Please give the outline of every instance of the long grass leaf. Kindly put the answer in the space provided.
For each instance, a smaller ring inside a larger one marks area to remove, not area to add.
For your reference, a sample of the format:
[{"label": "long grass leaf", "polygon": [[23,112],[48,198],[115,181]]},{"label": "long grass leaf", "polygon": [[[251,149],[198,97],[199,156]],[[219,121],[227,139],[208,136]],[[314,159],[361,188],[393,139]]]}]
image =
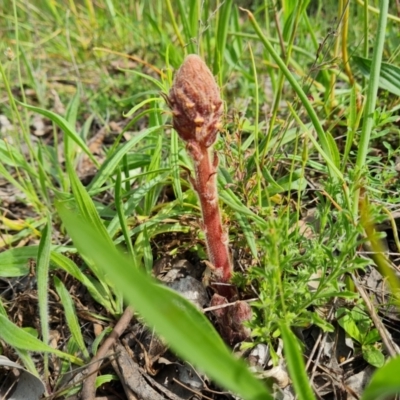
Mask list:
[{"label": "long grass leaf", "polygon": [[222,5],[219,11],[218,16],[218,21],[216,37],[216,43],[214,56],[213,69],[213,74],[218,75],[220,71],[220,67],[223,63],[223,56],[226,46],[227,37],[230,18],[230,12],[231,14],[233,0],[225,0]]},{"label": "long grass leaf", "polygon": [[310,383],[306,373],[304,361],[295,336],[285,324],[281,324],[281,331],[284,344],[285,358],[286,359],[289,372],[296,394],[300,400],[310,400],[315,399],[315,396],[311,389]]},{"label": "long grass leaf", "polygon": [[24,276],[29,273],[29,265],[31,260],[36,260],[38,252],[38,246],[25,246],[27,247],[16,248],[10,249],[1,253],[0,254],[0,277],[13,277]]},{"label": "long grass leaf", "polygon": [[327,139],[323,128],[315,111],[306,94],[303,90],[282,59],[275,50],[267,37],[263,33],[253,14],[246,10],[242,10],[247,12],[252,25],[259,38],[268,52],[277,64],[299,98],[306,110],[311,120],[316,131],[322,147],[328,158],[332,161],[332,157],[328,140]]},{"label": "long grass leaf", "polygon": [[54,282],[56,290],[60,298],[61,303],[64,309],[66,321],[71,334],[74,339],[78,345],[85,359],[89,359],[89,353],[87,349],[82,335],[81,330],[74,305],[71,297],[69,293],[62,282],[55,275]]},{"label": "long grass leaf", "polygon": [[130,150],[147,136],[152,133],[156,132],[162,128],[161,126],[158,126],[147,129],[138,135],[135,136],[122,146],[111,156],[104,162],[93,180],[89,186],[87,191],[92,191],[100,188],[113,173],[120,164],[122,159]]},{"label": "long grass leaf", "polygon": [[67,120],[53,112],[33,106],[17,101],[17,103],[26,108],[32,111],[40,114],[48,118],[52,121],[67,135],[76,143],[89,158],[97,167],[100,165],[81,137],[77,134],[75,130]]},{"label": "long grass leaf", "polygon": [[[96,228],[98,235],[100,235],[112,246],[112,240],[107,231],[90,196],[78,178],[75,171],[72,166],[70,160],[67,160],[67,171],[70,179],[72,191],[74,196],[74,205],[76,205],[81,216],[92,223]],[[103,288],[104,292],[107,293],[106,298],[113,302],[113,296],[110,289],[110,283],[107,278],[107,275],[102,274],[91,261],[89,258],[86,261],[98,279],[99,283]],[[115,303],[113,312],[120,313],[122,311]]]},{"label": "long grass leaf", "polygon": [[90,294],[93,299],[110,311],[112,310],[112,304],[108,300],[93,282],[86,274],[81,271],[74,261],[67,257],[62,254],[52,251],[51,254],[51,262],[72,276],[84,285]]},{"label": "long grass leaf", "polygon": [[33,336],[32,335],[11,322],[8,318],[0,314],[0,338],[13,347],[32,352],[52,353],[77,365],[83,365],[83,361],[76,357],[53,348]]},{"label": "long grass leaf", "polygon": [[[47,218],[47,223],[42,233],[42,236],[39,244],[37,258],[37,279],[38,301],[39,311],[42,339],[45,344],[49,344],[49,313],[48,304],[49,282],[50,247],[51,245],[51,228],[52,224],[50,215],[48,213]],[[47,382],[49,375],[48,357],[45,353],[44,362],[44,374],[46,382]]]},{"label": "long grass leaf", "polygon": [[360,400],[377,400],[391,398],[396,394],[400,394],[400,382],[399,378],[400,364],[400,356],[399,356],[388,361],[387,364],[377,370],[372,377],[370,382],[366,388]]},{"label": "long grass leaf", "polygon": [[137,260],[136,259],[135,254],[130,237],[128,231],[128,227],[126,221],[126,217],[125,217],[123,204],[121,196],[121,174],[119,171],[117,178],[115,188],[115,205],[119,221],[120,226],[125,239],[125,243],[131,256],[133,261]]},{"label": "long grass leaf", "polygon": [[170,157],[170,164],[172,168],[173,184],[174,192],[181,205],[183,202],[182,189],[180,179],[179,156],[179,152],[178,135],[174,129],[171,134]]},{"label": "long grass leaf", "polygon": [[[160,174],[150,181],[145,183],[136,189],[125,195],[129,198],[128,199],[124,206],[124,215],[127,216],[131,215],[140,202],[144,197],[149,190],[163,181],[165,181],[168,174]],[[119,228],[119,218],[118,214],[110,223],[107,229],[111,237],[115,237],[114,236]]]},{"label": "long grass leaf", "polygon": [[[375,42],[373,48],[373,55],[371,64],[370,79],[368,85],[365,107],[363,113],[363,121],[357,154],[356,167],[356,172],[360,175],[365,168],[367,155],[369,150],[371,134],[374,122],[374,112],[376,104],[377,95],[379,84],[379,79],[381,68],[382,57],[384,48],[386,33],[386,27],[387,21],[389,0],[380,0],[380,12],[377,31],[375,37]],[[356,220],[358,213],[360,190],[358,179],[355,183],[357,189],[354,191],[352,208],[353,218]]]}]

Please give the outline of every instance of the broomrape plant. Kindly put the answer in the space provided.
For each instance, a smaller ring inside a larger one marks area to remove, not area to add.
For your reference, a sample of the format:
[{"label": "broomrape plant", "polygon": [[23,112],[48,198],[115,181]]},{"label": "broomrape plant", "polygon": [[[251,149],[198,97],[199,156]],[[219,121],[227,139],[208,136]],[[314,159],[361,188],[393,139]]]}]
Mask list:
[{"label": "broomrape plant", "polygon": [[[164,95],[167,103],[172,110],[173,120],[173,126],[182,140],[186,141],[186,149],[193,161],[195,177],[190,177],[190,181],[199,198],[203,218],[202,225],[205,235],[209,259],[215,271],[214,275],[216,282],[212,285],[216,291],[211,301],[211,305],[222,305],[236,298],[236,292],[234,287],[228,284],[232,274],[233,267],[228,245],[229,239],[228,234],[222,226],[218,200],[216,178],[218,162],[218,154],[212,149],[218,133],[222,126],[221,119],[223,112],[223,105],[220,95],[220,91],[210,70],[199,56],[193,54],[186,57],[182,65],[176,74],[174,82],[168,96]],[[240,301],[231,307],[218,309],[215,313],[220,325],[224,329],[223,336],[232,343],[249,335],[248,330],[242,327],[243,322],[251,318],[251,309],[247,303]]]}]

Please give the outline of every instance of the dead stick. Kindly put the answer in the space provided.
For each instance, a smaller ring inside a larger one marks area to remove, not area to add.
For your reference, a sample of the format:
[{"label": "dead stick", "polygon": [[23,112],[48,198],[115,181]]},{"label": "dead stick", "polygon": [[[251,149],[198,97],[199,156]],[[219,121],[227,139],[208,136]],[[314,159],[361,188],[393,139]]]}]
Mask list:
[{"label": "dead stick", "polygon": [[351,276],[357,290],[365,303],[370,316],[375,326],[378,331],[387,350],[390,356],[394,357],[400,354],[400,349],[393,340],[390,334],[386,328],[377,314],[373,305],[372,304],[370,299],[365,291],[354,274],[351,275]]},{"label": "dead stick", "polygon": [[81,400],[95,400],[95,396],[96,390],[95,383],[97,375],[97,372],[100,368],[102,362],[108,351],[111,347],[127,328],[132,318],[133,313],[130,307],[127,307],[121,317],[108,337],[104,341],[93,358],[87,372],[88,376],[86,380],[84,381],[81,393]]}]

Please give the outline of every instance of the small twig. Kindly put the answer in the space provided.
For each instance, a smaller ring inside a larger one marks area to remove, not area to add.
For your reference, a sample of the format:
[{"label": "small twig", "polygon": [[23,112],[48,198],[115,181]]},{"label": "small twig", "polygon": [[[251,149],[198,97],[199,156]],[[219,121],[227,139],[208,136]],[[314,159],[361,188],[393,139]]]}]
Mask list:
[{"label": "small twig", "polygon": [[[322,351],[321,349],[323,349],[328,336],[329,332],[324,332],[319,334],[315,344],[308,358],[308,361],[306,365],[306,371],[308,370],[312,362],[314,362],[314,363],[314,367],[312,371],[312,375],[310,379],[312,381],[313,378],[315,373],[316,367],[317,364],[318,366],[319,361]],[[327,321],[331,321],[332,320],[335,307],[336,299],[335,299],[334,303],[329,311],[328,315],[327,316]],[[318,354],[315,360],[316,361],[313,360],[314,354],[315,354],[317,350],[319,350]]]},{"label": "small twig", "polygon": [[[235,305],[237,302],[238,301],[233,301],[235,302],[232,302],[220,305],[213,306],[205,308],[202,310],[203,312],[204,313],[215,310],[224,308]],[[241,301],[244,302],[248,303],[253,302],[259,300],[258,298],[251,298],[253,299],[243,300]]]},{"label": "small twig", "polygon": [[188,386],[183,383],[177,379],[176,378],[172,378],[173,382],[177,383],[179,385],[189,391],[196,395],[199,395],[200,397],[201,398],[209,400],[211,400],[213,399],[209,397],[196,390],[195,390]]},{"label": "small twig", "polygon": [[380,335],[385,346],[390,356],[393,357],[400,354],[400,350],[394,341],[379,317],[370,299],[364,289],[360,284],[357,279],[357,277],[353,274],[351,274],[352,279],[360,295],[365,303],[370,316],[374,324]]},{"label": "small twig", "polygon": [[96,393],[95,383],[97,375],[97,371],[99,370],[104,357],[105,357],[111,347],[127,328],[132,318],[133,313],[130,307],[127,307],[121,317],[108,337],[104,341],[93,358],[87,372],[88,376],[86,380],[84,381],[83,386],[81,393],[81,400],[95,400],[95,391]]},{"label": "small twig", "polygon": [[118,376],[122,385],[124,389],[125,394],[127,398],[127,400],[138,400],[138,399],[129,387],[127,386],[124,378],[120,371],[118,364],[118,363],[114,357],[111,361],[112,366],[114,370]]}]

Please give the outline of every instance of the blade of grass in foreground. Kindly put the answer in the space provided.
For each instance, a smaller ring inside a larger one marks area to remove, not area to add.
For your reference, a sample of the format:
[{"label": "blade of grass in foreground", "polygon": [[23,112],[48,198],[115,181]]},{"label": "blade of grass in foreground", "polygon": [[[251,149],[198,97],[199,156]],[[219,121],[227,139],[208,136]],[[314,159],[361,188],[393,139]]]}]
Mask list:
[{"label": "blade of grass in foreground", "polygon": [[[49,314],[48,310],[49,272],[51,241],[51,218],[48,213],[47,219],[47,223],[43,231],[38,250],[37,263],[37,279],[38,297],[39,311],[42,335],[42,339],[45,344],[49,344]],[[49,376],[49,370],[48,355],[44,354],[44,374],[45,380],[47,383]]]},{"label": "blade of grass in foreground", "polygon": [[295,389],[296,394],[300,400],[309,400],[316,399],[311,389],[309,381],[306,372],[302,355],[298,347],[296,338],[286,325],[282,324],[281,329],[284,346],[285,356],[291,380],[293,381],[293,385]]},{"label": "blade of grass in foreground", "polygon": [[74,356],[55,349],[44,343],[13,323],[6,317],[0,314],[0,338],[5,342],[11,346],[21,350],[25,350],[31,352],[52,353],[61,358],[66,359],[75,364],[79,365],[83,365],[82,360]]},{"label": "blade of grass in foreground", "polygon": [[243,362],[234,358],[208,320],[194,305],[175,292],[158,284],[140,270],[132,267],[131,262],[126,258],[100,234],[96,231],[91,222],[76,216],[60,204],[57,207],[64,224],[81,254],[92,259],[109,276],[125,295],[127,300],[144,319],[152,327],[165,339],[176,353],[202,370],[218,383],[228,389],[240,395],[247,400],[265,400],[272,399],[264,385],[252,375]]},{"label": "blade of grass in foreground", "polygon": [[375,372],[369,384],[365,390],[361,400],[374,400],[385,399],[396,394],[400,394],[400,381],[398,376],[400,369],[400,357],[396,357],[388,362],[388,363]]},{"label": "blade of grass in foreground", "polygon": [[64,309],[65,316],[67,323],[70,332],[85,358],[85,359],[89,359],[89,353],[85,345],[78,319],[76,314],[76,310],[71,296],[60,279],[59,280],[55,275],[54,280],[54,284],[58,295],[59,295],[61,303]]}]

